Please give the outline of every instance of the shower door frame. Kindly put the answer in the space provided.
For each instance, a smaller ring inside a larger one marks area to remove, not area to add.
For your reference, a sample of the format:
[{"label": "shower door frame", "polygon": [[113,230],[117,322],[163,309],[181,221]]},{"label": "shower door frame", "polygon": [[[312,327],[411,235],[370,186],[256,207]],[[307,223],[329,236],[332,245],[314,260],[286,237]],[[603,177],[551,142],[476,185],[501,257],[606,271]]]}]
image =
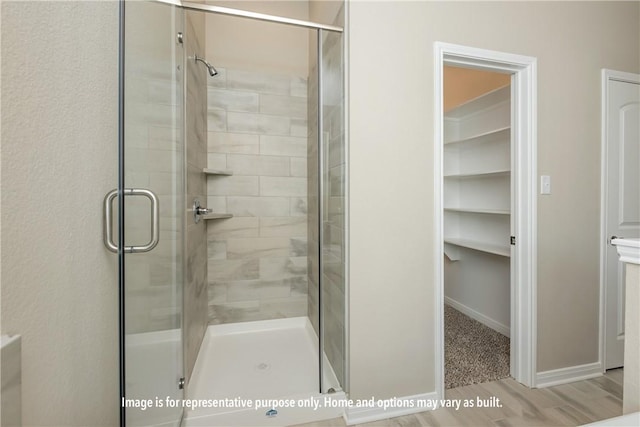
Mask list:
[{"label": "shower door frame", "polygon": [[[318,135],[318,246],[318,263],[320,270],[318,281],[318,303],[319,309],[318,330],[319,352],[319,392],[323,394],[324,360],[324,324],[322,311],[322,303],[323,281],[322,277],[323,255],[323,220],[325,209],[322,195],[324,190],[323,181],[324,158],[322,146],[323,138],[323,114],[322,110],[323,102],[323,67],[322,63],[323,55],[323,31],[339,33],[345,33],[342,27],[283,17],[211,5],[187,2],[176,0],[151,0],[180,7],[186,10],[198,11],[208,13],[231,16],[316,30],[317,34],[317,50],[316,54],[318,85],[317,89],[318,97]],[[344,378],[342,380],[342,389],[347,390],[349,373],[348,352],[348,330],[346,323],[348,317],[345,313],[345,328],[344,332],[345,354]],[[348,188],[348,164],[345,163],[345,187]],[[345,299],[347,299],[348,279],[345,271]],[[345,134],[345,160],[347,151],[346,132]],[[343,54],[342,62],[346,63],[346,54]],[[349,210],[345,208],[345,219]],[[345,301],[345,312],[349,304]],[[345,247],[347,246],[348,241],[345,237]],[[349,191],[345,189],[345,198]],[[349,251],[345,248],[345,253]]]},{"label": "shower door frame", "polygon": [[[301,20],[210,5],[172,0],[150,0],[154,3],[161,3],[189,10],[231,16],[281,24],[316,30],[317,34],[318,100],[318,195],[319,266],[322,266],[323,224],[324,205],[322,196],[323,186],[323,168],[324,162],[322,146],[323,137],[322,89],[323,91],[322,41],[323,31],[345,33],[342,27]],[[119,78],[118,143],[119,158],[118,163],[118,188],[123,190],[125,183],[124,153],[125,149],[125,117],[124,110],[125,94],[124,90],[125,74],[125,0],[120,0],[119,17],[119,59],[118,66]],[[119,262],[118,280],[119,304],[119,359],[120,399],[125,398],[125,320],[125,254],[122,248],[118,248]],[[319,330],[319,391],[322,395],[324,343],[322,305],[322,267],[318,280]],[[346,392],[349,377],[348,326],[348,276],[345,271],[345,328],[344,333],[345,355],[344,375],[342,387]],[[348,165],[347,132],[345,132],[345,199],[348,200]],[[117,218],[124,218],[124,197],[118,197]],[[120,426],[126,426],[126,412],[124,407],[120,404]],[[124,242],[124,227],[118,227],[118,242]],[[348,257],[348,237],[345,232],[345,270]],[[343,73],[346,73],[346,49],[344,49],[342,59],[344,66]],[[348,227],[348,203],[345,207],[345,227]],[[348,126],[346,119],[347,108],[344,108],[345,130]],[[347,101],[346,86],[343,85],[345,105]],[[343,37],[342,44],[346,45]],[[183,275],[187,273],[183,269]]]}]

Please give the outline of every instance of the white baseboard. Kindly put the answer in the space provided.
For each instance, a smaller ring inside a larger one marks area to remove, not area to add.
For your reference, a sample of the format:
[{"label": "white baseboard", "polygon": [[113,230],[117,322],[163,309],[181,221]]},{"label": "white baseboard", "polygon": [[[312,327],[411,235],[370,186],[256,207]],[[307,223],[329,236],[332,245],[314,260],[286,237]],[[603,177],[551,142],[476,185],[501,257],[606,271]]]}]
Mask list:
[{"label": "white baseboard", "polygon": [[444,299],[445,304],[449,305],[459,311],[483,324],[501,334],[507,337],[510,337],[510,328],[507,326],[498,322],[471,308],[449,297],[445,296]]},{"label": "white baseboard", "polygon": [[[381,420],[427,411],[435,408],[425,405],[425,402],[433,402],[439,399],[436,392],[431,392],[417,395],[394,398],[389,400],[402,401],[402,405],[397,404],[386,409],[377,405],[373,407],[351,408],[347,408],[344,413],[344,419],[347,425],[352,425]],[[375,403],[379,400],[387,400],[385,399],[375,399]]]},{"label": "white baseboard", "polygon": [[536,373],[535,388],[541,388],[584,380],[597,377],[603,375],[603,369],[600,362],[596,362],[587,364],[574,366]]}]

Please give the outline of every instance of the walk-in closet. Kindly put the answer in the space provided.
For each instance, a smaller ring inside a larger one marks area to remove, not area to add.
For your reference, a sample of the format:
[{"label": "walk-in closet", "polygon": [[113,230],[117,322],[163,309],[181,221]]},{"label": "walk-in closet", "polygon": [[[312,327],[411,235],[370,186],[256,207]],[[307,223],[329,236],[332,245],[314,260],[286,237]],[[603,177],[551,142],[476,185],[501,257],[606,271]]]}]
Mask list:
[{"label": "walk-in closet", "polygon": [[444,279],[445,385],[446,389],[508,377],[510,372],[511,242],[512,203],[511,94],[510,75],[448,66],[444,70],[443,212],[444,228]]}]

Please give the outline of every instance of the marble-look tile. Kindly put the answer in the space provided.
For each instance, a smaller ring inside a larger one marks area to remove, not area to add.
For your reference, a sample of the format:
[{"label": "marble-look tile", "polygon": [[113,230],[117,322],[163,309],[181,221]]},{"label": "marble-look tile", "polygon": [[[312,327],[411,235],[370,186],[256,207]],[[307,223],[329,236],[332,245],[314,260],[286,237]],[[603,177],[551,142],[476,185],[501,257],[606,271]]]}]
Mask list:
[{"label": "marble-look tile", "polygon": [[[206,178],[201,168],[197,168],[189,163],[187,166],[187,194],[193,196],[206,194]],[[166,185],[169,186],[169,190],[173,190],[168,194],[180,194],[182,182],[175,182],[175,176],[165,176]]]},{"label": "marble-look tile", "polygon": [[291,157],[290,162],[290,175],[296,177],[307,177],[307,159],[304,157]]},{"label": "marble-look tile", "polygon": [[[307,206],[306,193],[307,157],[307,81],[296,77],[267,75],[261,73],[226,70],[224,84],[214,84],[208,80],[210,98],[208,107],[221,110],[216,126],[222,131],[209,128],[207,151],[212,155],[221,156],[208,159],[208,167],[217,162],[216,168],[233,170],[235,177],[253,177],[259,179],[259,194],[235,194],[229,189],[238,183],[226,184],[228,189],[215,188],[225,186],[216,178],[208,178],[208,199],[215,197],[215,204],[225,211],[234,214],[234,218],[222,221],[207,221],[209,242],[218,242],[215,258],[226,257],[229,261],[255,260],[259,257],[259,279],[234,279],[233,284],[240,284],[226,301],[229,281],[213,280],[210,289],[226,289],[218,291],[218,298],[210,304],[209,309],[212,323],[253,320],[282,317],[288,313],[306,313],[306,301],[298,305],[286,301],[291,298],[306,300],[307,285],[306,258],[308,247],[305,238],[308,226],[306,218]],[[282,297],[281,306],[261,307],[262,300],[276,296]],[[275,283],[279,286],[275,294],[264,291]],[[241,274],[242,268],[226,267],[233,274]],[[256,97],[260,97],[259,114],[254,110]],[[230,301],[242,298],[242,305],[231,305]],[[254,191],[250,184],[246,182],[244,191]],[[237,222],[243,219],[254,219],[257,223]],[[244,270],[253,274],[253,266]],[[214,199],[209,201],[209,207],[214,206]],[[259,235],[261,239],[248,239]],[[259,282],[269,286],[258,286]]]},{"label": "marble-look tile", "polygon": [[307,266],[306,263],[306,257],[287,257],[283,258],[263,258],[259,260],[259,273],[261,279],[269,279],[288,278],[296,276],[305,275]]},{"label": "marble-look tile", "polygon": [[293,177],[260,177],[260,196],[277,196],[300,197],[306,197],[307,193],[307,183],[305,178]]},{"label": "marble-look tile", "polygon": [[306,138],[285,136],[280,136],[260,135],[260,154],[265,155],[300,157],[306,157],[307,153],[307,142]]},{"label": "marble-look tile", "polygon": [[308,247],[307,249],[308,243],[306,237],[295,237],[290,239],[290,251],[289,255],[295,257],[302,256],[306,256],[308,252]]},{"label": "marble-look tile", "polygon": [[[175,126],[148,126],[148,146],[150,149],[163,150],[182,151],[183,145],[182,129]],[[126,141],[131,141],[131,138]],[[126,134],[129,135],[131,131]],[[126,131],[129,131],[128,127]]]},{"label": "marble-look tile", "polygon": [[[289,118],[280,116],[249,113],[228,112],[226,115],[227,123],[227,127],[230,132],[238,132],[258,134],[277,135],[289,135],[291,122]],[[216,128],[215,130],[225,130]]]},{"label": "marble-look tile", "polygon": [[175,105],[176,101],[175,96],[176,88],[174,82],[170,80],[156,79],[149,79],[147,83],[148,95],[148,102],[153,103],[172,105]]},{"label": "marble-look tile", "polygon": [[307,199],[306,197],[289,197],[290,205],[290,216],[301,216],[306,217],[308,212]]},{"label": "marble-look tile", "polygon": [[207,95],[208,95],[208,107],[211,109],[222,109],[227,111],[246,112],[258,112],[260,106],[259,97],[257,93],[242,91],[238,91],[223,89],[209,88]]},{"label": "marble-look tile", "polygon": [[[202,223],[196,225],[191,223],[186,232],[186,273],[183,288],[183,305],[190,308],[182,313],[182,308],[166,307],[155,314],[162,316],[176,316],[175,322],[183,321],[185,345],[185,377],[189,379],[208,323],[208,300],[207,289],[208,281],[206,225]],[[186,87],[190,102],[185,107],[185,114],[187,130],[186,148],[188,169],[186,188],[190,199],[198,195],[202,200],[206,192],[206,181],[201,170],[207,166],[207,150],[206,146],[207,128],[207,93],[203,89],[206,84],[206,74],[198,71],[196,62],[188,62],[186,72]],[[200,41],[204,41],[204,17],[200,14],[188,11],[185,15],[187,50],[199,50]],[[178,279],[170,274],[181,270],[172,267],[172,263],[164,263],[160,266],[153,266],[152,275],[161,272],[163,276],[172,279],[167,285],[170,289]],[[160,165],[163,161],[172,168],[174,164],[181,164],[184,159],[174,156],[150,158],[151,164]],[[166,267],[172,268],[170,272],[163,272]],[[179,190],[179,185],[174,184],[175,190]]]},{"label": "marble-look tile", "polygon": [[227,199],[227,209],[225,212],[231,213],[235,216],[276,217],[288,216],[290,209],[290,203],[288,198],[284,197],[235,197],[229,196]]},{"label": "marble-look tile", "polygon": [[208,263],[209,281],[215,281],[250,280],[259,278],[259,259],[249,259],[245,260],[241,259],[234,259],[232,260],[209,260]]},{"label": "marble-look tile", "polygon": [[307,221],[305,217],[265,217],[260,219],[260,237],[295,237],[306,236],[307,230]]},{"label": "marble-look tile", "polygon": [[229,303],[213,304],[209,306],[210,324],[216,324],[233,323],[246,321],[261,320],[259,301],[246,301]]},{"label": "marble-look tile", "polygon": [[227,302],[227,288],[225,282],[210,282],[208,285],[208,301],[209,305]]},{"label": "marble-look tile", "polygon": [[227,170],[227,154],[222,154],[209,152],[207,155],[207,168],[212,169],[223,170]]},{"label": "marble-look tile", "polygon": [[207,191],[209,195],[222,196],[256,196],[260,194],[259,185],[259,176],[242,176],[238,175],[226,176],[213,176],[209,175],[207,179]]},{"label": "marble-look tile", "polygon": [[[295,77],[291,77],[290,82],[290,96],[301,97],[307,98],[307,79],[300,77]],[[305,103],[306,105],[306,100]]]},{"label": "marble-look tile", "polygon": [[227,131],[227,115],[226,111],[217,109],[209,109],[207,115],[207,128],[209,132],[216,131]]},{"label": "marble-look tile", "polygon": [[228,69],[226,78],[227,82],[227,87],[231,89],[238,89],[262,93],[286,95],[290,94],[290,84],[289,77],[282,75],[269,74],[262,72],[253,71],[235,70]]},{"label": "marble-look tile", "polygon": [[227,69],[220,67],[216,67],[218,74],[213,78],[207,78],[206,83],[208,88],[227,88]]},{"label": "marble-look tile", "polygon": [[290,157],[276,156],[233,154],[227,154],[227,168],[233,171],[234,175],[243,175],[276,176],[284,177],[289,175],[290,171]]},{"label": "marble-look tile", "polygon": [[173,172],[176,164],[181,164],[183,160],[182,153],[168,150],[147,150],[146,154],[147,160],[147,170],[150,172]]},{"label": "marble-look tile", "polygon": [[290,250],[290,243],[288,238],[280,237],[261,237],[257,238],[231,238],[227,239],[226,243],[227,259],[245,259],[243,260],[270,257],[282,257],[289,256]]},{"label": "marble-look tile", "polygon": [[227,259],[227,241],[209,240],[207,247],[207,254],[209,260],[222,260]]},{"label": "marble-look tile", "polygon": [[[206,203],[205,207],[212,209],[212,212],[219,213],[228,213],[227,202],[227,197],[223,196],[212,196],[208,195],[210,196],[206,196]],[[189,199],[187,202],[189,207],[189,203]]]},{"label": "marble-look tile", "polygon": [[211,220],[207,222],[207,232],[209,240],[222,239],[232,237],[259,237],[259,218],[249,217],[234,217],[229,219],[219,220]]},{"label": "marble-look tile", "polygon": [[260,300],[260,310],[264,317],[271,319],[277,318],[300,317],[306,315],[306,303],[307,305],[306,297],[291,297],[287,298],[269,299]]},{"label": "marble-look tile", "polygon": [[307,297],[308,287],[308,280],[307,276],[304,275],[300,276],[295,276],[288,279],[283,280],[288,280],[291,287],[291,296],[296,297],[296,296],[301,297]]},{"label": "marble-look tile", "polygon": [[227,290],[227,302],[260,300],[261,304],[263,300],[275,298],[285,299],[289,297],[291,293],[291,286],[286,279],[279,280],[258,280],[244,281],[226,282]]},{"label": "marble-look tile", "polygon": [[291,136],[300,137],[307,137],[308,135],[307,120],[301,119],[291,119],[290,126],[290,132],[289,132]]},{"label": "marble-look tile", "polygon": [[259,154],[259,135],[251,134],[244,134],[220,132],[213,132],[209,128],[208,137],[208,152],[222,153],[227,154]]},{"label": "marble-look tile", "polygon": [[260,113],[276,115],[300,119],[305,119],[307,116],[307,102],[306,98],[298,97],[264,94],[260,94]]}]

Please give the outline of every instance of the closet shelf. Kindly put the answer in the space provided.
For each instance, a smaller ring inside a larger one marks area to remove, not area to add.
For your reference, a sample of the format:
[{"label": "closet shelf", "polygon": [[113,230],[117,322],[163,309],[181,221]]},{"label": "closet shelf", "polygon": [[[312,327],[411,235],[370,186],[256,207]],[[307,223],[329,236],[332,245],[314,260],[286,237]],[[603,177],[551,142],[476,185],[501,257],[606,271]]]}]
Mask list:
[{"label": "closet shelf", "polygon": [[481,242],[458,238],[445,238],[443,243],[446,243],[457,246],[471,249],[483,252],[505,257],[510,257],[510,246],[500,245],[485,242]]},{"label": "closet shelf", "polygon": [[468,144],[490,142],[498,140],[501,138],[509,137],[510,133],[510,126],[500,128],[496,129],[486,132],[459,139],[448,141],[444,141],[444,145],[448,145],[459,144],[463,143]]},{"label": "closet shelf", "polygon": [[233,175],[233,172],[230,170],[220,170],[204,168],[203,171],[204,174],[209,175],[229,176]]},{"label": "closet shelf", "polygon": [[444,178],[476,178],[491,177],[510,176],[510,170],[502,170],[498,171],[492,171],[480,172],[470,173],[452,174],[448,174],[444,175]]},{"label": "closet shelf", "polygon": [[510,215],[510,210],[490,209],[465,208],[444,208],[444,211],[458,212],[469,213],[487,214],[504,215]]},{"label": "closet shelf", "polygon": [[210,214],[202,215],[202,219],[207,220],[224,219],[233,217],[233,214],[211,213],[213,214]]}]

